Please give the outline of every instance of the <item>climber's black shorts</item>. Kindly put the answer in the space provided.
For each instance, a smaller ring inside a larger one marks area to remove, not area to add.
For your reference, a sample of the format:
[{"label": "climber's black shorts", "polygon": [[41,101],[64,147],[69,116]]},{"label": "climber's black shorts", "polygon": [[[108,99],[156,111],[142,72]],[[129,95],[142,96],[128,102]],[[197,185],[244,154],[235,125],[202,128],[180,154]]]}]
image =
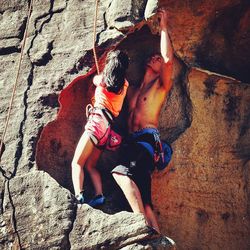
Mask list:
[{"label": "climber's black shorts", "polygon": [[151,156],[148,154],[146,149],[139,144],[135,143],[126,143],[121,146],[121,151],[122,153],[119,165],[112,170],[112,173],[116,173],[128,176],[130,178],[135,182],[138,187],[141,194],[142,200],[144,205],[147,204],[152,207],[151,192],[151,177],[152,169],[154,168],[154,164]]}]

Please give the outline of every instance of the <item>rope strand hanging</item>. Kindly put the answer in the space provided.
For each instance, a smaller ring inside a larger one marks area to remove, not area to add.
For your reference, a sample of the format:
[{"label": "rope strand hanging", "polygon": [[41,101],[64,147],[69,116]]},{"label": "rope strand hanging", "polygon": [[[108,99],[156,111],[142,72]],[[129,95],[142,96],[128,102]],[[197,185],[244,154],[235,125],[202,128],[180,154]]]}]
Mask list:
[{"label": "rope strand hanging", "polygon": [[93,53],[96,66],[97,72],[99,75],[100,73],[97,57],[95,46],[96,38],[96,28],[97,22],[98,6],[98,0],[96,0],[95,3],[95,13],[94,17],[93,32]]},{"label": "rope strand hanging", "polygon": [[[12,93],[10,101],[8,108],[8,112],[6,118],[6,120],[3,133],[1,138],[0,147],[0,152],[2,152],[3,144],[4,143],[7,130],[9,122],[14,99],[18,81],[19,76],[20,72],[21,64],[23,56],[24,49],[26,41],[28,30],[29,22],[33,4],[33,0],[31,0],[30,3],[28,14],[27,21],[26,25],[23,39],[21,43],[21,51],[19,59],[18,68],[16,76],[14,85],[13,86]],[[1,162],[1,156],[0,158],[0,164]]]}]

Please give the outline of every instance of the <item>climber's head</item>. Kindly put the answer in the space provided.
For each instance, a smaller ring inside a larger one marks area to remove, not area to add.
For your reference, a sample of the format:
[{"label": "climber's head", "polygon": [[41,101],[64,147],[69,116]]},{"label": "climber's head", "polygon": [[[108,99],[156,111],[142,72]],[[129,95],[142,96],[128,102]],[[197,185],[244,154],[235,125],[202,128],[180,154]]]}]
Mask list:
[{"label": "climber's head", "polygon": [[152,54],[146,59],[145,68],[146,66],[146,70],[149,69],[153,70],[154,72],[159,73],[161,71],[161,67],[163,62],[163,59],[160,53],[157,52]]}]

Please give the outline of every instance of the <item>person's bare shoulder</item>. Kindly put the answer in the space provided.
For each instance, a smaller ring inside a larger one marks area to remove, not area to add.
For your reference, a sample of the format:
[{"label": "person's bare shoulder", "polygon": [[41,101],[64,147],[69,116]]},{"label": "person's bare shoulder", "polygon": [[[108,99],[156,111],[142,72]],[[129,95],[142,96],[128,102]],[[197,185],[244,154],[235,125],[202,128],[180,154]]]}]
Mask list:
[{"label": "person's bare shoulder", "polygon": [[93,79],[93,84],[96,86],[100,86],[105,87],[105,83],[103,81],[103,77],[100,73],[100,75],[95,75]]}]

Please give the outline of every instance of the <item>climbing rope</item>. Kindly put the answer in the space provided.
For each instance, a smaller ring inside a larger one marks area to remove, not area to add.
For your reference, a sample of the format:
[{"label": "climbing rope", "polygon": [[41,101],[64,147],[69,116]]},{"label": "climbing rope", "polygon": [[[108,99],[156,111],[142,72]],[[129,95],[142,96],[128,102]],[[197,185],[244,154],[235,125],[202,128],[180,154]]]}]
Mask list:
[{"label": "climbing rope", "polygon": [[[9,124],[10,116],[12,108],[16,90],[19,76],[20,72],[21,64],[27,36],[29,23],[33,4],[33,0],[31,0],[29,8],[28,17],[25,30],[23,39],[21,45],[21,50],[16,77],[12,92],[7,115],[5,124],[4,129],[0,143],[0,152],[2,152],[3,145],[4,143],[7,130]],[[100,72],[97,58],[95,46],[96,38],[96,26],[97,22],[98,6],[98,0],[96,0],[95,3],[95,13],[94,18],[93,37],[93,51],[96,67],[98,75]],[[0,158],[0,164],[1,162],[1,156]]]},{"label": "climbing rope", "polygon": [[96,0],[95,3],[95,13],[94,18],[93,33],[93,50],[94,58],[96,66],[97,71],[98,75],[100,72],[97,58],[95,46],[96,38],[96,29],[97,21],[98,5],[98,0]]},{"label": "climbing rope", "polygon": [[[27,22],[26,25],[23,39],[21,43],[21,51],[18,66],[18,68],[14,85],[12,91],[12,93],[8,109],[8,111],[5,124],[3,133],[1,138],[0,147],[0,152],[2,152],[3,145],[5,138],[9,122],[11,112],[15,95],[18,80],[21,66],[21,62],[23,57],[23,54],[27,36],[29,23],[30,19],[31,12],[32,10],[33,0],[31,0],[30,3],[28,14]],[[1,156],[0,158],[0,164],[1,162]]]}]

